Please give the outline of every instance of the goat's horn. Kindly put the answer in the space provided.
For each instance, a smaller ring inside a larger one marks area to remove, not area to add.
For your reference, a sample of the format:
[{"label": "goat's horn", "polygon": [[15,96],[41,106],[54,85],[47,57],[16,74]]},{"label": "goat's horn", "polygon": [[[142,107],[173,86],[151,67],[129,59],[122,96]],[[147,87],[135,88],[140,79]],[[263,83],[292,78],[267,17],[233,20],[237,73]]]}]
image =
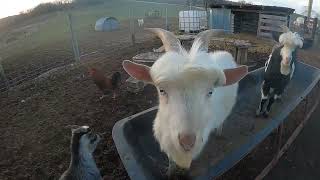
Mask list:
[{"label": "goat's horn", "polygon": [[208,47],[210,42],[210,37],[216,36],[229,33],[228,32],[222,29],[211,29],[199,33],[196,37],[193,44],[190,52],[204,51],[208,51]]},{"label": "goat's horn", "polygon": [[180,42],[173,33],[160,28],[148,28],[144,29],[154,33],[155,34],[160,38],[164,46],[166,52],[171,51],[177,52],[181,52],[183,49]]},{"label": "goat's horn", "polygon": [[280,26],[285,33],[290,31],[290,29],[286,26],[284,25],[280,25]]}]

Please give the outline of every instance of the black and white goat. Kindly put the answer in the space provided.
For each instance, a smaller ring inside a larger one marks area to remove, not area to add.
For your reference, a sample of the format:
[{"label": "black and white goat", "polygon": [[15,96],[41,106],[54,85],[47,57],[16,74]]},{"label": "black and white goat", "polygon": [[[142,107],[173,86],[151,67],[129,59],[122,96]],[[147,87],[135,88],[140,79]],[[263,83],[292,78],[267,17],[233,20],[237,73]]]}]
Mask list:
[{"label": "black and white goat", "polygon": [[263,115],[264,117],[268,117],[271,107],[275,100],[279,99],[283,93],[286,87],[289,83],[294,73],[295,68],[295,64],[297,60],[297,47],[302,48],[303,44],[303,39],[299,34],[289,31],[288,27],[283,27],[285,30],[285,32],[279,36],[279,43],[273,47],[273,50],[269,57],[268,61],[266,63],[265,67],[264,80],[262,84],[261,91],[261,99],[259,107],[256,113],[257,116]]},{"label": "black and white goat", "polygon": [[94,133],[90,130],[88,126],[72,126],[71,153],[71,159],[69,167],[62,175],[59,180],[102,180],[99,169],[97,167],[94,159],[92,154],[95,150],[97,145],[101,139],[99,135]]}]

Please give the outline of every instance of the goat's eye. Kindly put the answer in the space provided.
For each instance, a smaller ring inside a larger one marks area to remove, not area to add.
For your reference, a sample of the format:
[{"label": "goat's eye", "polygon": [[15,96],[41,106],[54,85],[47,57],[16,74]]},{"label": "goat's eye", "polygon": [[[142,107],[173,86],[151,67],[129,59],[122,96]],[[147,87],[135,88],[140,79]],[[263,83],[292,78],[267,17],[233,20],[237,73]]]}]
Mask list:
[{"label": "goat's eye", "polygon": [[165,90],[161,89],[159,91],[162,96],[165,96],[167,94]]}]

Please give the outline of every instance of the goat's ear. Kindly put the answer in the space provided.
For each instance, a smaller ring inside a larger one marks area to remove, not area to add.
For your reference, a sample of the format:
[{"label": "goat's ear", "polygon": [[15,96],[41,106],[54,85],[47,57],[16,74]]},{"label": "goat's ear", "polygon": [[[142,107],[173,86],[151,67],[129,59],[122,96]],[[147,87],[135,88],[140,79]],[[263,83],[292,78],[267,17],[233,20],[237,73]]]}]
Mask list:
[{"label": "goat's ear", "polygon": [[152,79],[150,73],[150,67],[149,67],[145,65],[135,63],[128,60],[124,60],[122,64],[125,71],[132,77],[138,80],[140,80],[148,83],[152,83]]},{"label": "goat's ear", "polygon": [[226,69],[225,68],[224,73],[226,80],[226,81],[224,85],[225,86],[231,85],[238,82],[248,74],[248,67],[244,65],[242,66],[240,66],[236,68],[230,69]]}]

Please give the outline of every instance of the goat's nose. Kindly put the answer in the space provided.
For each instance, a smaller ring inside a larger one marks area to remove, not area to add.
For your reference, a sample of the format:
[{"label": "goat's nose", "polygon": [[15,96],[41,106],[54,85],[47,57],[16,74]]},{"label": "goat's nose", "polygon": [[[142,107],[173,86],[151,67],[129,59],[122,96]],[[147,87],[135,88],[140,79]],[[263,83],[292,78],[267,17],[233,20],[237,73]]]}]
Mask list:
[{"label": "goat's nose", "polygon": [[290,61],[289,58],[285,58],[283,61],[284,66],[285,65],[288,65]]},{"label": "goat's nose", "polygon": [[196,136],[193,134],[180,134],[178,135],[179,143],[184,150],[186,151],[190,151],[194,146],[196,140]]}]

